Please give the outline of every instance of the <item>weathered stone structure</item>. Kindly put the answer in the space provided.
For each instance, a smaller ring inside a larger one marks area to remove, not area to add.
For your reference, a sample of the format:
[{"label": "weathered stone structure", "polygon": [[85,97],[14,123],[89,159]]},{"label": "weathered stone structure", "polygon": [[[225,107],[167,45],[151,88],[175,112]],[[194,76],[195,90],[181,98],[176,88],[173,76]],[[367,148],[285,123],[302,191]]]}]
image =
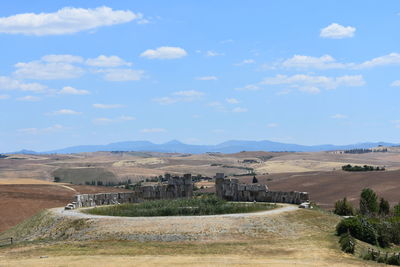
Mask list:
[{"label": "weathered stone structure", "polygon": [[126,203],[135,203],[147,200],[169,199],[182,198],[191,198],[193,195],[193,186],[191,174],[186,174],[182,177],[166,175],[167,182],[153,185],[137,186],[134,191],[130,192],[116,193],[83,194],[76,195],[73,202],[69,204],[71,208],[90,207],[101,205],[108,205]]},{"label": "weathered stone structure", "polygon": [[309,200],[309,196],[307,192],[298,192],[294,191],[290,192],[270,191],[266,185],[258,184],[247,184],[239,183],[238,179],[222,178],[221,175],[218,177],[216,177],[215,187],[217,196],[226,200],[233,201],[252,201],[265,202],[284,203],[299,204]]}]

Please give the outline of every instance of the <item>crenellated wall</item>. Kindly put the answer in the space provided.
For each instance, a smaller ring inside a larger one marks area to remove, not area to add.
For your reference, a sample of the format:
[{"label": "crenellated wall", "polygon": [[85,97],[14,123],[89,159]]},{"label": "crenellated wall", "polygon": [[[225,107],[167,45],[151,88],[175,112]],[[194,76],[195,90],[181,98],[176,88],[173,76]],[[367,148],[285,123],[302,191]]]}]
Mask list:
[{"label": "crenellated wall", "polygon": [[175,177],[167,176],[167,182],[162,184],[140,186],[135,188],[134,192],[112,193],[84,194],[76,195],[73,203],[69,204],[70,208],[91,207],[99,205],[107,205],[127,203],[135,203],[147,200],[169,199],[182,198],[191,198],[193,195],[193,186],[191,174],[186,174],[182,177]]},{"label": "crenellated wall", "polygon": [[247,184],[239,183],[238,179],[234,179],[224,178],[218,177],[220,178],[216,178],[216,192],[217,196],[226,200],[233,201],[248,201],[269,202],[284,203],[299,204],[309,200],[309,196],[307,192],[298,192],[294,191],[290,192],[270,191],[266,185],[256,184]]}]

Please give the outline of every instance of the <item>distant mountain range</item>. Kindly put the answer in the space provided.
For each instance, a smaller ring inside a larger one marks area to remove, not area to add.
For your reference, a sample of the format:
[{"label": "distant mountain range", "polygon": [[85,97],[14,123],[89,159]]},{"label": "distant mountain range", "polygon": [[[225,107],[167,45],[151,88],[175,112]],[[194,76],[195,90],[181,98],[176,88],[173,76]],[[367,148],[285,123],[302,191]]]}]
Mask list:
[{"label": "distant mountain range", "polygon": [[108,151],[140,151],[153,152],[176,153],[186,153],[197,154],[209,152],[232,153],[236,153],[242,151],[260,151],[281,152],[285,151],[296,152],[311,152],[322,151],[341,150],[356,149],[354,148],[365,149],[380,146],[396,146],[400,144],[380,142],[362,143],[346,145],[314,145],[310,146],[293,144],[289,144],[263,140],[265,141],[248,141],[234,140],[225,142],[215,145],[195,145],[185,144],[176,140],[174,140],[169,142],[161,144],[157,144],[147,141],[133,141],[112,143],[107,145],[92,145],[74,146],[50,151],[38,152],[27,150],[23,150],[6,154],[48,154],[52,153],[63,154],[87,152]]}]

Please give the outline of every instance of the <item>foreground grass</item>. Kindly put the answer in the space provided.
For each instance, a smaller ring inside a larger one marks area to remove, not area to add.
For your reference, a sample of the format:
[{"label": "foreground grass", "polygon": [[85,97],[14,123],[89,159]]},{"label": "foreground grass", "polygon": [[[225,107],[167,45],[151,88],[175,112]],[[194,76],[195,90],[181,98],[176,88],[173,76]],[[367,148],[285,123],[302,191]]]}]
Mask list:
[{"label": "foreground grass", "polygon": [[207,196],[207,197],[188,199],[162,200],[150,201],[137,204],[129,204],[131,203],[95,208],[82,211],[89,214],[98,215],[118,216],[135,217],[168,216],[181,216],[204,215],[229,214],[234,213],[245,213],[269,210],[278,207],[274,204],[264,203],[240,203],[230,202],[214,197]]}]

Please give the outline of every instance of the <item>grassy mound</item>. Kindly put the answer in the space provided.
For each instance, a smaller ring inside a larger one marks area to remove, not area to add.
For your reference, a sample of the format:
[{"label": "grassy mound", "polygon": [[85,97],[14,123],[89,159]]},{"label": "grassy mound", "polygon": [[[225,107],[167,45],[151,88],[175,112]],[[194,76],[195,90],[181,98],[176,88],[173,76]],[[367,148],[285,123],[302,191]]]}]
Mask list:
[{"label": "grassy mound", "polygon": [[115,216],[138,217],[145,216],[143,217],[156,216],[179,216],[202,215],[209,215],[254,212],[268,210],[276,208],[276,204],[260,203],[238,203],[230,202],[214,197],[201,197],[203,198],[186,199],[164,200],[149,201],[137,204],[124,204],[90,209],[83,211],[89,214]]}]

